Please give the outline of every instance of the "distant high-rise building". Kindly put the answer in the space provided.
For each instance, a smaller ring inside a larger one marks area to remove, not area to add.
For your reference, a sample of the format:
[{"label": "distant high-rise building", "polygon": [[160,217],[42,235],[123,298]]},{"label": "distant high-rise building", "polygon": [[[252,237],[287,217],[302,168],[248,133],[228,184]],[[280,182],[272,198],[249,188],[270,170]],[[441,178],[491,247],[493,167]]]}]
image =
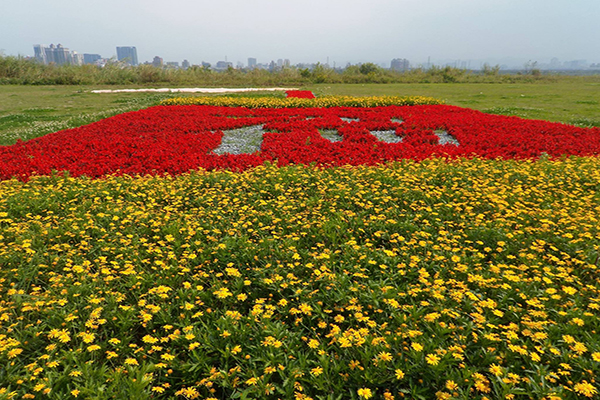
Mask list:
[{"label": "distant high-rise building", "polygon": [[159,67],[157,68],[163,67],[163,59],[161,57],[157,56],[155,56],[153,60],[152,65],[155,67]]},{"label": "distant high-rise building", "polygon": [[218,61],[216,64],[215,69],[218,70],[226,70],[230,67],[233,67],[233,65],[231,62],[225,61]]},{"label": "distant high-rise building", "polygon": [[43,64],[47,64],[46,53],[46,47],[43,45],[38,45],[40,44],[32,46],[34,47],[34,56],[37,61]]},{"label": "distant high-rise building", "polygon": [[248,68],[252,69],[257,67],[257,59],[255,58],[248,58]]},{"label": "distant high-rise building", "polygon": [[103,57],[100,56],[102,55],[96,54],[83,54],[83,63],[86,64],[94,64]]},{"label": "distant high-rise building", "polygon": [[588,67],[588,64],[586,60],[575,60],[571,61],[565,62],[567,69],[574,69],[572,70],[584,69]]},{"label": "distant high-rise building", "polygon": [[83,65],[84,61],[83,55],[78,53],[77,51],[71,51],[69,54],[68,59],[68,63],[73,65],[77,65],[79,66]]},{"label": "distant high-rise building", "polygon": [[185,70],[189,68],[190,68],[190,64],[188,60],[186,59],[187,60],[183,60],[182,64],[182,68]]},{"label": "distant high-rise building", "polygon": [[169,68],[175,68],[175,69],[179,68],[179,62],[175,62],[177,61],[173,62],[166,62],[166,66]]},{"label": "distant high-rise building", "polygon": [[117,57],[119,61],[123,61],[130,65],[134,66],[138,66],[138,60],[136,47],[126,46],[121,47],[117,47]]},{"label": "distant high-rise building", "polygon": [[48,46],[38,44],[33,46],[34,48],[34,56],[37,61],[44,64],[51,64],[64,65],[68,64],[77,65],[82,65],[84,62],[84,56],[76,51],[69,51],[69,49],[64,47],[60,44],[56,45],[52,44]]},{"label": "distant high-rise building", "polygon": [[53,43],[48,47],[44,47],[44,51],[46,64],[49,64],[56,63],[56,59],[55,55],[56,47]]},{"label": "distant high-rise building", "polygon": [[46,60],[47,64],[53,63],[59,65],[64,65],[70,63],[70,58],[69,49],[64,47],[60,44],[56,45],[52,44],[47,48],[45,48]]},{"label": "distant high-rise building", "polygon": [[409,60],[405,59],[393,59],[391,62],[391,69],[395,71],[406,71],[409,69],[410,65]]}]

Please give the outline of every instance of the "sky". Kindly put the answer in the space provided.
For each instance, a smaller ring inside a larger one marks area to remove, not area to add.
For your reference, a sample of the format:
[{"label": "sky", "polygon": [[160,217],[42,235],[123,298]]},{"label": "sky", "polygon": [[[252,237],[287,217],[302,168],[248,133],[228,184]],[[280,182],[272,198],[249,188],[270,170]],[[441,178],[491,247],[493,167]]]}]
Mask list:
[{"label": "sky", "polygon": [[292,64],[321,62],[339,66],[367,62],[388,65],[393,58],[407,58],[414,64],[455,60],[468,61],[470,67],[487,60],[491,65],[506,63],[518,64],[529,61],[548,62],[555,57],[561,61],[584,60],[593,63],[600,62],[600,0],[260,0],[51,0],[0,0],[0,50],[6,55],[33,55],[33,44],[58,44],[81,53],[95,53],[107,58],[116,56],[116,46],[136,46],[140,62],[151,61],[154,56],[161,56],[165,62],[188,60],[193,64],[223,60],[246,63],[249,56],[261,63],[268,63],[272,60],[289,59]]}]

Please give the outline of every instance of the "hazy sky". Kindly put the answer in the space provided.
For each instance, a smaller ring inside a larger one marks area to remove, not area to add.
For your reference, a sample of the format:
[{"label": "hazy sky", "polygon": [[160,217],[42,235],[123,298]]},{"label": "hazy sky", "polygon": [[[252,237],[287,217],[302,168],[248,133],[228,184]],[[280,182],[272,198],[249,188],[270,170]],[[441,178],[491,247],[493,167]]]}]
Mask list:
[{"label": "hazy sky", "polygon": [[256,57],[259,63],[288,58],[293,64],[301,62],[335,62],[339,66],[361,62],[389,63],[392,58],[407,58],[414,63],[439,60],[489,60],[510,58],[546,62],[555,56],[562,61],[582,59],[600,63],[600,0],[280,0],[37,0],[0,0],[0,48],[8,55],[33,55],[33,44],[60,44],[80,53],[97,53],[107,58],[116,54],[116,46],[137,46],[139,62],[150,61],[156,54],[166,61],[214,62],[222,60],[247,63],[247,57]]}]

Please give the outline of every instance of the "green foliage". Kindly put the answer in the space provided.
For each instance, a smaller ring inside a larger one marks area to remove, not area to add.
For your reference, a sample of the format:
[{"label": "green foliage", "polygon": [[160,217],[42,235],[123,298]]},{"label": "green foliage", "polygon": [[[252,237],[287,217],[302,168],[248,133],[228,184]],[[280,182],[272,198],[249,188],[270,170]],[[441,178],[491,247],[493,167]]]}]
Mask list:
[{"label": "green foliage", "polygon": [[372,63],[364,63],[366,64],[361,64],[359,68],[359,72],[364,75],[373,74],[380,72],[381,68],[378,66]]},{"label": "green foliage", "polygon": [[489,64],[485,63],[483,66],[482,71],[484,75],[489,76],[495,76],[499,75],[500,67],[499,65],[491,66]]},{"label": "green foliage", "polygon": [[159,68],[149,65],[127,67],[117,63],[110,63],[101,68],[93,65],[74,66],[70,65],[43,65],[29,59],[0,55],[0,84],[59,85],[125,85],[129,84],[142,85],[201,85],[210,87],[219,86],[253,86],[304,85],[321,83],[455,83],[492,82],[496,83],[517,82],[546,82],[556,80],[557,76],[543,75],[534,63],[528,63],[525,67],[524,73],[512,75],[500,74],[499,66],[492,67],[485,65],[481,73],[450,67],[440,67],[434,66],[428,69],[419,68],[402,72],[382,68],[372,63],[366,63],[355,66],[351,65],[341,71],[319,63],[311,69],[284,68],[280,70],[272,71],[258,69],[244,70],[229,68],[222,73],[202,67],[194,67],[184,70],[169,68]]}]

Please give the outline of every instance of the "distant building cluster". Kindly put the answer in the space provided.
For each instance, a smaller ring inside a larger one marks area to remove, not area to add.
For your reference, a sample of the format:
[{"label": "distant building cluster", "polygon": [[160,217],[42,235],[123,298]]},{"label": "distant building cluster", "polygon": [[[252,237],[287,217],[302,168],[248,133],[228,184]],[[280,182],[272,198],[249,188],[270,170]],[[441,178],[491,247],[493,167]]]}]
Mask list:
[{"label": "distant building cluster", "polygon": [[[81,54],[76,51],[72,51],[60,44],[56,45],[52,44],[48,46],[40,44],[33,45],[34,51],[34,58],[39,62],[47,65],[51,64],[60,65],[92,65],[103,66],[107,64],[110,60],[101,56],[100,54],[89,54],[87,53]],[[125,65],[129,65],[133,66],[138,65],[138,60],[136,47],[117,47],[117,60]]]},{"label": "distant building cluster", "polygon": [[136,47],[116,47],[118,60],[128,65],[134,66],[138,66],[138,60],[137,51]]},{"label": "distant building cluster", "polygon": [[44,64],[48,64],[67,65],[65,64],[82,65],[84,62],[84,56],[74,51],[69,51],[69,49],[64,47],[60,44],[56,45],[52,44],[50,46],[40,45],[34,45],[34,55],[35,59]]},{"label": "distant building cluster", "polygon": [[[81,54],[76,51],[72,51],[60,44],[47,46],[38,44],[33,46],[35,59],[42,64],[69,65],[94,65],[102,67],[109,63],[126,66],[150,65],[157,68],[176,69],[186,70],[192,68],[210,69],[216,71],[226,71],[231,69],[246,70],[252,70],[256,69],[274,72],[293,67],[302,70],[312,70],[316,68],[331,68],[340,73],[353,64],[348,63],[345,68],[337,66],[335,62],[330,66],[328,57],[326,63],[300,63],[292,65],[289,59],[279,59],[264,63],[259,63],[256,57],[248,57],[246,66],[242,61],[237,61],[235,65],[226,59],[218,61],[213,65],[204,61],[199,64],[191,64],[188,60],[178,61],[167,61],[157,55],[149,62],[140,63],[137,52],[137,48],[133,46],[116,46],[116,58],[105,58],[98,54]],[[427,70],[436,66],[459,68],[467,70],[484,70],[487,63],[481,62],[479,67],[471,67],[471,61],[475,64],[479,64],[477,60],[439,60],[434,66],[429,58],[425,64],[412,64],[407,58],[393,58],[389,64],[381,64],[377,67],[398,72],[406,72],[412,69],[423,69]],[[529,68],[553,71],[563,71],[600,70],[600,63],[589,63],[585,60],[560,61],[556,58],[552,58],[549,63],[528,62],[525,66],[525,71]],[[524,69],[519,67],[502,64],[496,66],[499,70],[508,71],[518,71]]]},{"label": "distant building cluster", "polygon": [[164,62],[162,57],[156,56],[155,56],[152,62],[152,65],[155,67],[159,68],[163,67]]},{"label": "distant building cluster", "polygon": [[405,59],[396,58],[391,61],[391,65],[390,69],[394,71],[405,71],[409,70],[410,66],[410,64],[409,60]]},{"label": "distant building cluster", "polygon": [[561,62],[557,57],[550,59],[550,63],[547,64],[543,63],[538,65],[539,69],[552,70],[572,70],[593,69],[597,68],[597,64],[590,64],[585,60],[574,60]]}]

